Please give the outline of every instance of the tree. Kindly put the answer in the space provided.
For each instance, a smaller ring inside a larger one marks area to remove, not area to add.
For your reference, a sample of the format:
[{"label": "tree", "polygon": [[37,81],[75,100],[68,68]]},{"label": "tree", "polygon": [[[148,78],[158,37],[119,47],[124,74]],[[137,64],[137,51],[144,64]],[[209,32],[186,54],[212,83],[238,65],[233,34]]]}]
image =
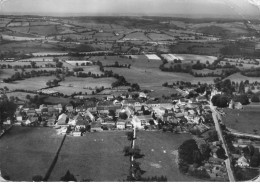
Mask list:
[{"label": "tree", "polygon": [[204,143],[200,145],[199,148],[202,156],[204,160],[206,160],[210,157],[210,153],[211,151],[208,144],[204,144]]},{"label": "tree", "polygon": [[71,174],[69,170],[68,170],[64,176],[63,177],[62,176],[60,180],[64,182],[68,182],[72,181],[77,182],[77,181],[73,174]]},{"label": "tree", "polygon": [[238,92],[242,94],[246,93],[245,92],[245,87],[243,81],[241,81],[239,87],[239,91]]},{"label": "tree", "polygon": [[196,142],[194,139],[190,139],[185,141],[184,142],[178,149],[179,159],[179,168],[181,171],[186,173],[188,169],[187,170],[187,165],[193,164],[195,163],[199,164],[202,162],[202,158],[198,147]]},{"label": "tree", "polygon": [[46,82],[46,86],[51,87],[52,86],[52,82],[50,80]]},{"label": "tree", "polygon": [[57,63],[58,61],[59,63],[59,58],[55,58],[57,57],[53,58],[53,62]]},{"label": "tree", "polygon": [[218,134],[216,130],[211,130],[213,131],[209,131],[207,136],[207,140],[210,142],[218,141]]},{"label": "tree", "polygon": [[12,120],[14,116],[15,110],[16,112],[17,105],[13,102],[9,101],[8,98],[1,100],[0,103],[0,124],[1,128],[4,120],[5,121],[8,117],[9,118]]},{"label": "tree", "polygon": [[128,118],[127,114],[124,112],[120,112],[119,114],[119,118],[125,120]]},{"label": "tree", "polygon": [[132,90],[135,91],[139,91],[140,90],[140,86],[136,83],[135,83],[131,85]]},{"label": "tree", "polygon": [[253,95],[251,99],[251,102],[255,102],[256,103],[260,102],[259,96],[255,95]]},{"label": "tree", "polygon": [[235,96],[234,99],[235,102],[239,102],[243,105],[245,105],[249,104],[249,100],[247,96],[248,95],[243,94],[241,95]]},{"label": "tree", "polygon": [[260,158],[259,154],[257,154],[259,155],[255,154],[251,157],[250,162],[250,166],[253,167],[259,167],[260,163]]},{"label": "tree", "polygon": [[134,140],[134,136],[133,132],[127,132],[126,135],[127,135],[127,139],[130,141]]},{"label": "tree", "polygon": [[217,106],[223,108],[228,107],[228,104],[230,100],[229,99],[226,95],[222,95],[218,94],[214,96],[213,95],[212,102],[214,106]]},{"label": "tree", "polygon": [[222,145],[217,151],[216,153],[218,157],[218,158],[226,160],[224,159],[228,159],[227,158],[225,151],[222,147]]},{"label": "tree", "polygon": [[31,61],[30,65],[31,63],[32,68],[36,68],[36,62],[35,61]]}]

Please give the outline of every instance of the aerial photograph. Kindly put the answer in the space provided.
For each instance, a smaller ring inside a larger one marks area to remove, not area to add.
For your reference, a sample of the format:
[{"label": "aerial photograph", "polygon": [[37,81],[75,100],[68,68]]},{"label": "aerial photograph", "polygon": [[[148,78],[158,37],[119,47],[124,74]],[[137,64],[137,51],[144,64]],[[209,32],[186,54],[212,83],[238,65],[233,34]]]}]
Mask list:
[{"label": "aerial photograph", "polygon": [[0,0],[0,182],[182,182],[260,182],[260,0]]}]

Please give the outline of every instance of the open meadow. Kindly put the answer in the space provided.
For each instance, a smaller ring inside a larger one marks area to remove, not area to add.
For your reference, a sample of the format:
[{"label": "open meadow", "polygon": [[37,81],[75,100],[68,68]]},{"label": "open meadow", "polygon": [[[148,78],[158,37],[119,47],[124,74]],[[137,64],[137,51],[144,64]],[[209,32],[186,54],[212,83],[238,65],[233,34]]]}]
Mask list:
[{"label": "open meadow", "polygon": [[[94,181],[121,181],[125,180],[129,173],[129,157],[124,157],[123,148],[130,145],[130,143],[127,139],[125,132],[104,132],[102,133],[89,133],[83,137],[67,137],[62,148],[59,158],[51,176],[49,181],[57,181],[59,177],[63,176],[66,172],[68,170],[75,175],[78,180],[86,179],[90,179]],[[145,172],[144,177],[149,176],[159,176],[163,175],[167,176],[168,181],[197,181],[194,178],[181,174],[178,169],[176,155],[176,151],[180,143],[192,137],[189,135],[175,135],[171,133],[151,132],[137,132],[137,144],[140,148],[142,153],[146,156],[142,159],[137,160],[141,163],[141,167]],[[155,151],[151,152],[152,148]],[[166,153],[163,152],[165,149]]]},{"label": "open meadow", "polygon": [[[244,133],[255,134],[259,134],[260,132],[260,124],[259,119],[260,121],[260,116],[259,107],[254,107],[256,108],[249,109],[245,108],[244,110],[236,110],[226,109],[223,111],[227,114],[223,117],[222,118],[224,123],[227,127],[238,131]],[[256,133],[255,131],[256,129]]]},{"label": "open meadow", "polygon": [[62,140],[62,136],[58,136],[53,128],[37,128],[17,127],[13,127],[10,131],[5,134],[1,139],[0,146],[0,168],[3,175],[8,175],[12,181],[32,181],[32,177],[36,175],[44,176],[48,169]]},{"label": "open meadow", "polygon": [[178,148],[184,141],[193,138],[188,134],[177,134],[157,132],[151,132],[141,131],[137,132],[137,136],[136,145],[141,149],[141,153],[145,155],[143,158],[136,160],[141,163],[141,169],[145,171],[144,177],[159,176],[166,176],[169,182],[198,181],[199,180],[189,176],[180,173],[178,167]]},{"label": "open meadow", "polygon": [[250,83],[257,82],[255,81],[260,82],[260,78],[256,77],[248,77],[244,76],[240,73],[236,73],[232,75],[231,75],[225,79],[230,79],[232,81],[240,83],[242,81],[248,80]]},{"label": "open meadow", "polygon": [[46,76],[42,77],[38,77],[30,78],[23,80],[17,81],[10,83],[0,83],[0,88],[3,88],[5,86],[9,88],[10,90],[21,89],[29,90],[33,91],[41,89],[47,87],[46,84],[49,80],[53,80],[56,78],[53,76]]},{"label": "open meadow", "polygon": [[83,78],[71,77],[67,77],[66,76],[65,81],[59,82],[60,86],[52,88],[50,89],[56,91],[57,91],[66,95],[70,95],[76,92],[76,93],[81,92],[84,94],[86,93],[91,95],[92,91],[95,91],[95,87],[100,88],[103,86],[105,88],[111,88],[111,84],[117,80],[113,78]]}]

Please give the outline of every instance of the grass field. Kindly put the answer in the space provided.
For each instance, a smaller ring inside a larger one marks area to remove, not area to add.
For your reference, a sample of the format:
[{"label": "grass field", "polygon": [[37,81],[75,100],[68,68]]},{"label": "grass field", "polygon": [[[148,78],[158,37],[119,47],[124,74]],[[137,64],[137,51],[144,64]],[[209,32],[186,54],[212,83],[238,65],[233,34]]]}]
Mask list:
[{"label": "grass field", "polygon": [[148,36],[150,38],[154,41],[160,41],[171,40],[175,40],[175,38],[171,36],[164,34],[153,33],[149,33]]},{"label": "grass field", "polygon": [[88,88],[90,88],[94,89],[97,87],[99,88],[103,86],[106,88],[111,88],[111,84],[117,79],[111,78],[101,78],[97,79],[91,78],[82,78],[72,77],[69,77],[65,78],[65,81],[60,82],[60,86],[52,88],[50,89],[52,90],[60,92],[64,94],[69,95],[73,94],[75,92],[82,92],[84,95],[86,91],[89,94],[91,94],[93,90],[89,90]]},{"label": "grass field", "polygon": [[238,131],[241,132],[253,134],[255,133],[254,130],[255,130],[259,131],[257,132],[259,135],[260,131],[260,121],[259,123],[260,117],[260,113],[258,108],[254,108],[256,109],[250,109],[240,110],[242,111],[237,110],[225,109],[226,116],[222,117],[223,120],[226,126],[230,128]]},{"label": "grass field", "polygon": [[[0,81],[4,80],[3,79],[11,77],[14,73],[15,75],[15,71],[12,69],[0,69]],[[0,85],[1,87],[1,82]]]},{"label": "grass field", "polygon": [[27,101],[26,96],[29,95],[32,97],[34,97],[36,94],[21,92],[13,92],[5,94],[9,97],[14,96],[14,97],[18,97],[20,100]]},{"label": "grass field", "polygon": [[173,181],[177,182],[184,181],[200,181],[196,179],[182,174],[178,171],[178,163],[177,152],[179,145],[188,139],[191,139],[191,136],[187,134],[178,135],[170,133],[154,132],[149,132],[141,131],[137,132],[137,136],[136,145],[140,148],[142,153],[145,155],[142,159],[138,160],[141,164],[141,168],[145,171],[144,177],[153,176],[159,176],[163,175],[167,177],[168,181],[173,182]]},{"label": "grass field", "polygon": [[150,39],[142,32],[135,32],[131,33],[125,36],[124,39],[134,40],[149,41]]},{"label": "grass field", "polygon": [[[121,181],[125,179],[128,174],[129,164],[129,158],[124,156],[122,149],[130,144],[125,135],[125,132],[105,132],[103,133],[91,133],[84,137],[77,138],[69,137],[66,140],[61,151],[58,161],[51,176],[50,181],[56,181],[58,177],[63,176],[66,172],[68,170],[74,174],[78,180],[81,180],[87,178],[97,181]],[[180,143],[189,138],[189,135],[182,135],[164,134],[160,132],[137,132],[137,145],[139,145],[142,152],[145,155],[143,159],[139,160],[141,163],[141,168],[147,172],[143,176],[155,176],[163,175],[167,176],[168,181],[195,181],[197,180],[179,173],[177,164],[176,163],[175,153]],[[156,168],[152,166],[156,163],[160,163],[161,168]],[[165,149],[167,153],[162,153]],[[154,152],[150,151],[154,148]]]},{"label": "grass field", "polygon": [[56,78],[53,76],[46,76],[44,77],[37,77],[26,79],[27,80],[16,81],[12,83],[0,83],[0,84],[1,89],[2,87],[6,86],[11,90],[18,89],[35,90],[36,90],[47,87],[46,84],[49,80],[53,80]]},{"label": "grass field", "polygon": [[260,82],[260,78],[256,77],[247,77],[240,74],[242,73],[236,73],[232,75],[226,78],[226,79],[230,79],[232,81],[240,83],[242,81],[249,80],[250,83],[252,83],[256,81]]},{"label": "grass field", "polygon": [[124,146],[128,146],[129,144],[124,132],[108,132],[104,133],[89,133],[84,137],[67,137],[61,150],[59,158],[51,176],[49,181],[56,181],[65,174],[67,170],[74,174],[77,179],[80,180],[87,178],[91,179],[95,181],[118,181],[126,179],[128,174],[129,164],[129,158],[124,157],[123,150]]},{"label": "grass field", "polygon": [[56,28],[57,27],[53,25],[50,25],[46,26],[32,26],[30,27],[30,31],[28,32],[35,34],[47,36],[48,35],[54,34],[58,34],[58,32]]},{"label": "grass field", "polygon": [[[57,162],[48,181],[59,181],[61,177],[65,174],[67,170],[74,174],[78,181],[85,179],[91,179],[98,182],[109,181],[121,181],[127,178],[129,166],[129,158],[124,156],[123,152],[123,148],[130,145],[124,132],[105,132],[101,133],[89,133],[83,137],[67,137],[62,148]],[[56,135],[55,130],[48,128],[35,128],[15,127],[1,139],[0,146],[0,163],[2,174],[10,176],[11,180],[16,181],[30,181],[34,175],[40,175],[44,176],[63,137]],[[192,137],[189,135],[176,135],[171,133],[153,132],[140,132],[137,132],[137,144],[145,156],[137,161],[141,162],[141,167],[145,172],[144,177],[151,176],[159,176],[163,175],[167,177],[168,181],[198,181],[197,179],[181,174],[178,169],[177,160],[177,150],[179,145],[184,141]]]},{"label": "grass field", "polygon": [[62,137],[56,134],[54,129],[46,128],[32,128],[18,127],[14,127],[3,137],[1,138],[0,147],[0,168],[3,175],[9,175],[12,181],[32,181],[32,177],[35,175],[39,175],[44,176],[48,169],[60,144]]}]

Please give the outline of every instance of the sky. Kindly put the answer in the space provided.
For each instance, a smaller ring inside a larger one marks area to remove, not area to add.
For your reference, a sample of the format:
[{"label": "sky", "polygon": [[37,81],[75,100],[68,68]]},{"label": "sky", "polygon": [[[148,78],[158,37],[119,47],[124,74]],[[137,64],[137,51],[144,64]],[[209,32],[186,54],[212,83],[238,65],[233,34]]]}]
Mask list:
[{"label": "sky", "polygon": [[180,15],[210,17],[232,16],[237,17],[249,16],[257,18],[260,17],[259,8],[255,5],[260,4],[260,0],[0,0],[0,14],[14,14],[18,13],[27,14],[54,15],[71,15],[75,14],[86,15],[158,15],[162,16],[167,15],[171,16]]}]

